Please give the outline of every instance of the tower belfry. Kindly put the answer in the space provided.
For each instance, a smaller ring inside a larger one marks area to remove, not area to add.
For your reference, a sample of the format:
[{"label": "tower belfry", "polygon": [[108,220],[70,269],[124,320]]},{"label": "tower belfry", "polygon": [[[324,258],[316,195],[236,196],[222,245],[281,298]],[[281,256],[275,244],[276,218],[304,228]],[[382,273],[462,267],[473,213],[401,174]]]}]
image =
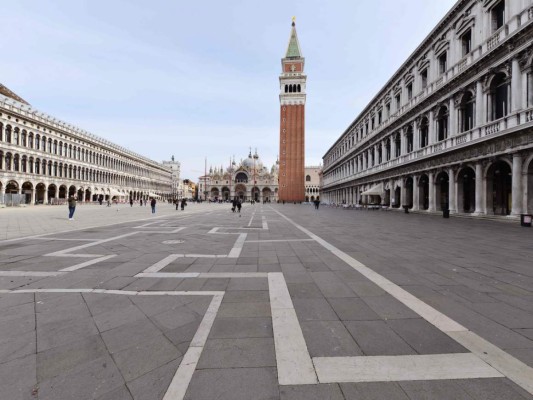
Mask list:
[{"label": "tower belfry", "polygon": [[303,58],[295,27],[295,20],[293,16],[292,28],[285,56],[281,61],[282,67],[282,72],[279,78],[280,84],[280,133],[279,194],[278,198],[282,201],[304,201],[305,195],[304,173],[305,169],[305,113],[306,91],[306,76],[304,72],[305,59]]}]

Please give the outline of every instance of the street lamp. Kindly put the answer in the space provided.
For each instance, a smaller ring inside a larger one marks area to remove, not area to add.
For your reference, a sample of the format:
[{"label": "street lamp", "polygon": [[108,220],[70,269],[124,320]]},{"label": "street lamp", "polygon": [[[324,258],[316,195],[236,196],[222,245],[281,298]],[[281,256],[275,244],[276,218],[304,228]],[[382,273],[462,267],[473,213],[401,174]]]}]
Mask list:
[{"label": "street lamp", "polygon": [[234,171],[235,164],[234,157],[232,162],[231,157],[230,159],[230,164],[228,169],[229,175],[230,173],[229,186],[229,199],[231,202],[231,193],[232,179],[232,175]]},{"label": "street lamp", "polygon": [[259,157],[257,153],[257,149],[255,149],[255,153],[253,156],[253,178],[254,180],[253,189],[252,189],[254,193],[252,194],[252,198],[255,203],[255,197],[256,179],[256,167],[255,163],[256,161]]}]

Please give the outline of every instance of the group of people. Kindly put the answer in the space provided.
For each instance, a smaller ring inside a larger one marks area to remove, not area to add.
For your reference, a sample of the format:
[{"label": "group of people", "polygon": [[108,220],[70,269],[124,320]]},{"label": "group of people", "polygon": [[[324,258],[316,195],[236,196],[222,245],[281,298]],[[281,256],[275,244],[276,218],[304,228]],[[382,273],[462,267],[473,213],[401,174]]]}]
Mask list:
[{"label": "group of people", "polygon": [[239,214],[241,212],[242,204],[241,200],[238,198],[234,198],[232,202],[232,212],[234,212],[234,214],[237,210]]},{"label": "group of people", "polygon": [[[76,197],[74,195],[70,195],[67,202],[69,211],[69,217],[68,215],[69,220],[73,220],[74,215],[76,207],[77,201]],[[150,198],[150,202],[152,214],[155,214],[156,210],[156,206],[157,202],[155,198]],[[181,208],[183,211],[186,204],[185,198],[181,202]],[[130,199],[130,207],[133,207],[134,202],[133,199]],[[107,200],[107,206],[110,207],[111,205],[111,200]],[[176,199],[176,210],[178,209],[178,205],[179,201]],[[143,206],[143,201],[144,200],[140,199],[140,206]],[[145,207],[148,204],[148,200],[145,200],[144,203]],[[102,205],[102,199],[99,200],[100,205]]]}]

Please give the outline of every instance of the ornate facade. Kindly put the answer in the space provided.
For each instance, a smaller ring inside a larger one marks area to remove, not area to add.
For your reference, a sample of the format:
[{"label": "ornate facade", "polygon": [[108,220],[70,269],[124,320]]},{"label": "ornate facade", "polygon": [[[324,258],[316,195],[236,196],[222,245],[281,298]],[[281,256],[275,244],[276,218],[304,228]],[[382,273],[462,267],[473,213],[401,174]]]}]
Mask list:
[{"label": "ornate facade", "polygon": [[320,200],[320,177],[322,169],[322,166],[306,166],[305,169],[305,180],[304,184],[305,188],[305,202],[311,201]]},{"label": "ornate facade", "polygon": [[172,193],[171,172],[163,165],[36,110],[4,86],[0,84],[0,202],[8,205],[25,204],[54,204],[64,202],[70,194],[76,195],[79,201],[118,200],[122,201],[144,199],[151,197],[169,197]]},{"label": "ornate facade", "polygon": [[285,57],[282,61],[282,73],[279,78],[280,84],[280,152],[279,197],[280,201],[299,202],[303,201],[305,196],[304,179],[305,151],[305,114],[306,92],[306,76],[304,72],[305,60],[302,56],[296,32],[294,19]]},{"label": "ornate facade", "polygon": [[452,213],[516,216],[533,210],[533,0],[460,0],[447,14],[326,153],[323,158],[324,162],[322,201],[352,204],[380,204],[395,207],[406,206],[414,210],[430,212],[448,210]]},{"label": "ornate facade", "polygon": [[264,166],[256,151],[253,156],[250,150],[249,156],[237,164],[234,160],[229,167],[210,168],[209,173],[199,178],[198,196],[205,200],[217,201],[222,200],[226,201],[237,197],[244,201],[254,200],[258,202],[276,202],[278,198],[278,161],[270,170]]}]

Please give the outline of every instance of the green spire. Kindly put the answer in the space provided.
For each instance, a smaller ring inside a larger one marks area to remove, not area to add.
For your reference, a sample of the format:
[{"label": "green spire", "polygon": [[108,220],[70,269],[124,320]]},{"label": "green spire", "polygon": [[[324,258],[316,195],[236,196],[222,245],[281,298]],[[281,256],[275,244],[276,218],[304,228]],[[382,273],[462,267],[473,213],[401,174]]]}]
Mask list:
[{"label": "green spire", "polygon": [[288,46],[286,53],[285,58],[297,58],[302,57],[298,40],[296,31],[295,26],[294,18],[293,18],[291,34]]}]

